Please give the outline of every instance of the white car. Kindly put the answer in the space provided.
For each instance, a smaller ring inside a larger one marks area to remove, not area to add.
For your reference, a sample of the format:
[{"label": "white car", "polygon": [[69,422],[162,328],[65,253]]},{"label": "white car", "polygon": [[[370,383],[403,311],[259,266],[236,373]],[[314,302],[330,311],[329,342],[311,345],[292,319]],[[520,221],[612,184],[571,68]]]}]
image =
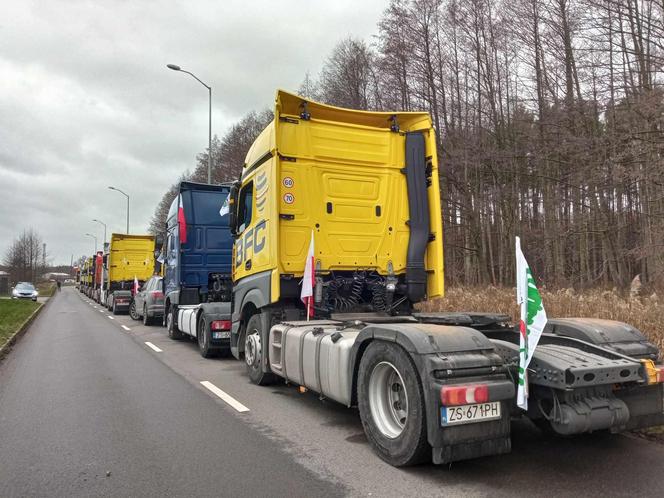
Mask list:
[{"label": "white car", "polygon": [[32,283],[28,282],[19,282],[12,290],[12,299],[32,299],[33,301],[37,301],[38,294],[37,290]]}]

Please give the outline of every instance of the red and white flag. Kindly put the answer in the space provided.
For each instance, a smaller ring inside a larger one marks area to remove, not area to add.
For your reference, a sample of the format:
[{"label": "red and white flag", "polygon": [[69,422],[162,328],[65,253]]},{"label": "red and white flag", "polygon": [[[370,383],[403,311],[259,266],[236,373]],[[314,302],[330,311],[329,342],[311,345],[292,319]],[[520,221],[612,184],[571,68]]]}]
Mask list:
[{"label": "red and white flag", "polygon": [[179,235],[180,243],[187,243],[187,229],[184,211],[183,204],[182,196],[180,193],[178,203],[179,203],[178,208],[178,215]]},{"label": "red and white flag", "polygon": [[314,234],[312,229],[311,237],[311,241],[306,259],[304,273],[302,282],[301,299],[307,310],[307,320],[313,316],[313,308],[314,302],[313,292],[315,284],[314,248]]},{"label": "red and white flag", "polygon": [[136,275],[134,279],[133,290],[133,294],[136,295],[139,291],[139,280],[138,282]]}]

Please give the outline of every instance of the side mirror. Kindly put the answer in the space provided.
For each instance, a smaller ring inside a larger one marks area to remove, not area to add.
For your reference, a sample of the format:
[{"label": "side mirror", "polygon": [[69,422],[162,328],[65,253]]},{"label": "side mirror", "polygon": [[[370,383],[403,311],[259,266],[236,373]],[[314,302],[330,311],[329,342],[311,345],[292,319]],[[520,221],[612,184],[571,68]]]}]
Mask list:
[{"label": "side mirror", "polygon": [[233,236],[237,236],[237,199],[240,186],[240,182],[235,182],[230,189],[228,201],[229,201],[229,225],[230,231]]}]

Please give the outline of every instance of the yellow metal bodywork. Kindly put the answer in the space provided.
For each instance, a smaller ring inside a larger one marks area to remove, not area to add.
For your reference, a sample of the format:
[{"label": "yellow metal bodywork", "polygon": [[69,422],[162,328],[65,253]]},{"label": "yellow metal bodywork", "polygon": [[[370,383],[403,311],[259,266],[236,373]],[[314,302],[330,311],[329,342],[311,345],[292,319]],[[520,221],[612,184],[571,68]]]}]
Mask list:
[{"label": "yellow metal bodywork", "polygon": [[[442,224],[435,138],[430,116],[423,112],[393,113],[349,110],[307,101],[308,120],[300,119],[304,98],[282,91],[277,91],[274,119],[253,143],[246,157],[241,180],[243,190],[251,183],[254,190],[251,221],[237,237],[234,253],[234,282],[260,272],[271,271],[271,302],[279,301],[280,275],[302,276],[313,229],[316,262],[320,272],[344,270],[374,270],[385,276],[391,269],[395,275],[405,274],[409,236],[409,207],[405,174],[401,171],[405,164],[405,132],[423,131],[426,144],[426,156],[430,158],[433,168],[428,195],[430,214],[430,231],[436,239],[427,246],[425,264],[428,276],[426,297],[431,298],[443,295],[443,265]],[[241,261],[252,260],[251,268],[235,264],[239,244],[243,252]],[[399,124],[400,132],[390,131],[393,116]],[[246,233],[262,244],[248,244],[244,237]]]},{"label": "yellow metal bodywork", "polygon": [[135,276],[140,281],[146,281],[153,275],[154,269],[154,260],[155,238],[151,235],[135,235],[117,234],[113,233],[111,238],[107,263],[109,282],[116,282],[134,280]]},{"label": "yellow metal bodywork", "polygon": [[88,257],[84,262],[81,271],[81,280],[85,285],[90,286],[92,281],[92,277],[93,259],[92,257]]}]

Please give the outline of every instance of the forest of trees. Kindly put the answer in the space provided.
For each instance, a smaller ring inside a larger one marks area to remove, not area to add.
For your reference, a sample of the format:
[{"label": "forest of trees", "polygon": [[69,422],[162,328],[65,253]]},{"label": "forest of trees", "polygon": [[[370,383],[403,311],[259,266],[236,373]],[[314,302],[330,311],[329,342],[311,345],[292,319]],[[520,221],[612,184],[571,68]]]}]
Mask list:
[{"label": "forest of trees", "polygon": [[[318,76],[305,75],[298,93],[315,100],[346,107],[382,110],[425,110],[431,113],[437,133],[445,239],[446,277],[451,284],[476,285],[513,285],[515,235],[521,236],[529,262],[543,285],[553,287],[627,286],[636,275],[652,287],[664,284],[664,43],[664,0],[393,0],[388,2],[372,39],[343,38],[322,63]],[[214,182],[237,178],[246,150],[257,133],[270,119],[269,111],[249,113],[220,140],[213,142]],[[169,191],[157,208],[150,229],[160,229],[174,191]],[[192,179],[204,179],[208,152],[199,155]]]}]

